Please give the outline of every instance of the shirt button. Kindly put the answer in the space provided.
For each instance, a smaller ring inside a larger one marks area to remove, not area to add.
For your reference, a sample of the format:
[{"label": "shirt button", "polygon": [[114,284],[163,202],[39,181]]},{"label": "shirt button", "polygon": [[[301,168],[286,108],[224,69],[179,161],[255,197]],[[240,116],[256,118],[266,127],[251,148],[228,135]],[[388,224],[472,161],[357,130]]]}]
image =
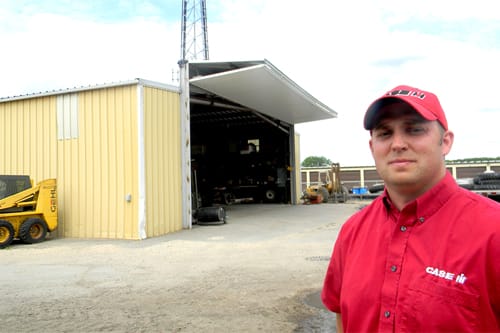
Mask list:
[{"label": "shirt button", "polygon": [[400,229],[403,233],[404,232],[407,230],[407,227],[405,226],[401,226]]},{"label": "shirt button", "polygon": [[389,318],[391,314],[390,311],[386,311],[385,310],[384,315],[385,318]]},{"label": "shirt button", "polygon": [[394,272],[398,271],[397,270],[397,266],[396,265],[392,265],[391,267],[391,271]]},{"label": "shirt button", "polygon": [[426,220],[425,219],[424,217],[420,217],[419,220],[420,223],[422,223]]}]

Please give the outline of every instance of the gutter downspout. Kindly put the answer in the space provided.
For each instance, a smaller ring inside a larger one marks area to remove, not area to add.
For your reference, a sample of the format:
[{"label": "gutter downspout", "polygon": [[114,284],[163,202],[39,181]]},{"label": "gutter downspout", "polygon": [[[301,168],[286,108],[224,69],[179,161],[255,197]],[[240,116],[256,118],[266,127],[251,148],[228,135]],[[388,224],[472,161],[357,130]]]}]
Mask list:
[{"label": "gutter downspout", "polygon": [[144,91],[142,84],[137,84],[137,127],[138,143],[137,141],[138,149],[138,221],[138,233],[139,239],[144,239],[147,237],[146,228],[146,182],[145,159],[145,150],[144,127],[144,101],[143,97]]}]

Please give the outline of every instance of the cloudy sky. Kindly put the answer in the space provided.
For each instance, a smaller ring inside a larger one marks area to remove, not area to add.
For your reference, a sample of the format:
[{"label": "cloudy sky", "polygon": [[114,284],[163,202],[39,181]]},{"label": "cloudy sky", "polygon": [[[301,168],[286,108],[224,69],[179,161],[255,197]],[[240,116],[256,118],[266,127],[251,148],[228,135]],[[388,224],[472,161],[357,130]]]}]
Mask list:
[{"label": "cloudy sky", "polygon": [[[495,0],[385,1],[285,0],[207,0],[208,32],[210,59],[221,61],[266,59],[314,96],[340,114],[336,119],[297,125],[301,137],[301,157],[322,156],[346,166],[373,164],[368,147],[369,134],[362,127],[364,111],[371,101],[396,85],[405,84],[436,92],[448,116],[449,128],[455,132],[455,143],[449,159],[500,156],[500,17]],[[0,96],[4,97],[140,78],[174,84],[180,52],[181,0],[0,0],[0,33],[2,44],[0,56]]]}]

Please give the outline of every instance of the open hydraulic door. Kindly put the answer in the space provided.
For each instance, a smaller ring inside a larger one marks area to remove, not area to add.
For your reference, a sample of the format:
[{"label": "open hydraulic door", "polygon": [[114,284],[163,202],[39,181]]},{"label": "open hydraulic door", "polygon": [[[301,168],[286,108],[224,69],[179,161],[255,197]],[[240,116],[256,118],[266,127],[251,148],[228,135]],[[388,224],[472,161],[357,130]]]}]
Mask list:
[{"label": "open hydraulic door", "polygon": [[229,65],[224,67],[224,63],[203,62],[190,64],[192,70],[208,74],[199,76],[195,76],[190,79],[190,84],[201,89],[269,116],[292,125],[302,123],[327,119],[335,118],[337,113],[312,96],[268,62],[268,61],[226,63]]}]

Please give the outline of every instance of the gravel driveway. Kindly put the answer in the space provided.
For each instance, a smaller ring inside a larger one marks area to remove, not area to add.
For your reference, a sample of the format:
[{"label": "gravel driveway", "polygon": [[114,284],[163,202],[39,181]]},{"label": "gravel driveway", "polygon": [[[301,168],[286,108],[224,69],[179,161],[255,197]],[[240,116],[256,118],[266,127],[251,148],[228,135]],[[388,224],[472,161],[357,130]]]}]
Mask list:
[{"label": "gravel driveway", "polygon": [[51,239],[39,244],[27,245],[16,242],[8,248],[0,251],[0,275],[1,279],[0,332],[334,332],[334,315],[323,309],[318,297],[334,241],[342,223],[362,205],[359,201],[338,204],[300,205],[234,205],[227,208],[228,224],[207,226],[195,225],[192,229],[141,241],[109,240]]}]

